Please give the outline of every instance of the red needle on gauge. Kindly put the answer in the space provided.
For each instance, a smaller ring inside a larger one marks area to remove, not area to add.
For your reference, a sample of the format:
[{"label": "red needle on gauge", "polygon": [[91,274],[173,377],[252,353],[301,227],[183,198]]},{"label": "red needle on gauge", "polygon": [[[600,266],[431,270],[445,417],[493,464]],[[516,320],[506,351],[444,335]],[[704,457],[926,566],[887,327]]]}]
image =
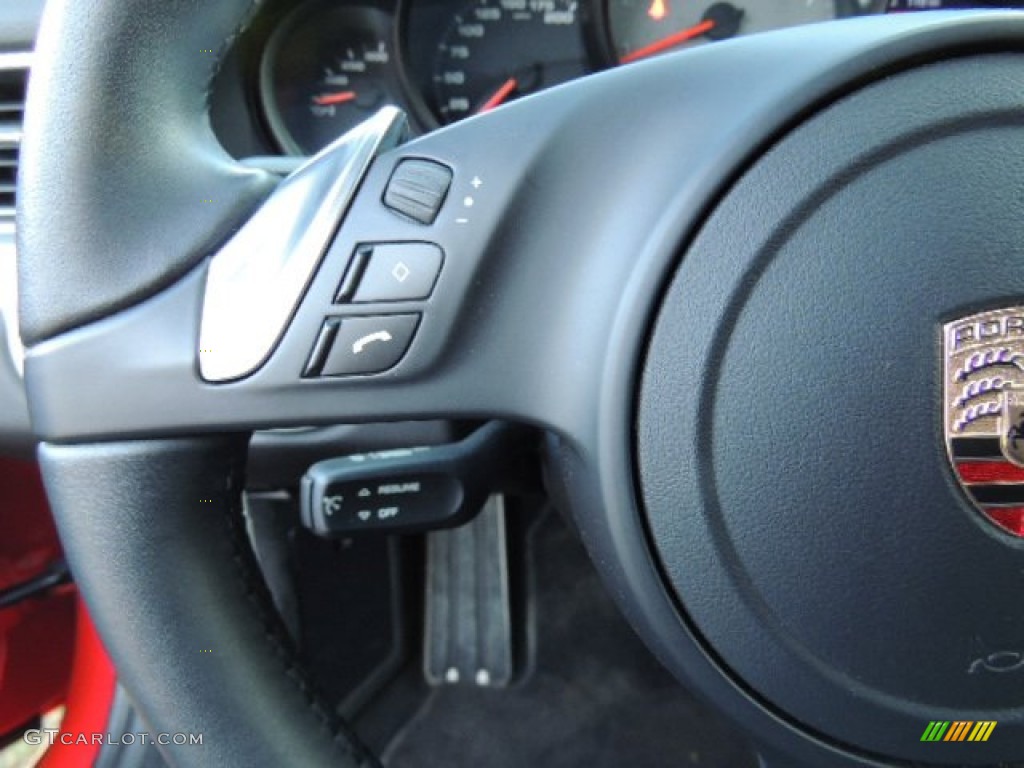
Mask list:
[{"label": "red needle on gauge", "polygon": [[320,95],[314,98],[314,103],[319,106],[326,106],[342,104],[356,99],[357,95],[355,91],[350,90]]},{"label": "red needle on gauge", "polygon": [[485,113],[501,105],[515,91],[518,86],[517,78],[511,77],[502,84],[480,107],[477,111],[479,113]]},{"label": "red needle on gauge", "polygon": [[705,34],[710,31],[717,25],[713,19],[707,19],[699,23],[663,38],[624,55],[620,59],[620,63],[626,64],[652,56]]}]

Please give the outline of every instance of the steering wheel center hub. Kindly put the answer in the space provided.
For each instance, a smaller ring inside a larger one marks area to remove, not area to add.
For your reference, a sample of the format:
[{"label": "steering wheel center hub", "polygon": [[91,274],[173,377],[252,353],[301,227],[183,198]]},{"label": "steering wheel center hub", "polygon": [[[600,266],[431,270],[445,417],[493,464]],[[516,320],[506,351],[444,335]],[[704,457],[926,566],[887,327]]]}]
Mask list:
[{"label": "steering wheel center hub", "polygon": [[[667,579],[697,633],[718,653],[724,668],[757,696],[819,733],[887,755],[935,760],[919,739],[929,721],[954,720],[1020,721],[1023,666],[991,661],[1024,658],[1022,543],[980,515],[950,469],[944,437],[944,324],[983,308],[1021,304],[1024,271],[1011,243],[1021,243],[1020,180],[1024,175],[1023,101],[1009,84],[1024,74],[1020,56],[963,58],[914,70],[864,88],[816,115],[769,150],[732,188],[685,255],[656,320],[640,391],[637,440],[639,472],[646,514]],[[985,744],[988,759],[1009,759],[1024,735],[1006,733],[1003,751]]]}]

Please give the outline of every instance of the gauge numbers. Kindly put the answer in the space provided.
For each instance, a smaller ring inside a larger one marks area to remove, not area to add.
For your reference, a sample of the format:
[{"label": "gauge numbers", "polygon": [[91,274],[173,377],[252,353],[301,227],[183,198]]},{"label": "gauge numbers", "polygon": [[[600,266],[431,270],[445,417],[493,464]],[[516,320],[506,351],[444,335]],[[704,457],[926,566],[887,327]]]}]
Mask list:
[{"label": "gauge numbers", "polygon": [[452,122],[474,114],[487,111],[508,101],[584,75],[588,70],[577,0],[474,0],[454,15],[438,47],[433,76],[434,104],[436,113],[442,122]]}]

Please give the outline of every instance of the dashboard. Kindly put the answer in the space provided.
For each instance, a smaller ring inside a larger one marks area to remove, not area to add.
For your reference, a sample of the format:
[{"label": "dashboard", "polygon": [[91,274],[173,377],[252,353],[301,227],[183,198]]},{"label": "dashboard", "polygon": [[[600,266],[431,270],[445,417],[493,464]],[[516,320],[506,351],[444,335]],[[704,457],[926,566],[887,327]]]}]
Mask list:
[{"label": "dashboard", "polygon": [[331,0],[271,3],[264,25],[255,25],[249,92],[256,95],[254,112],[275,151],[291,154],[312,154],[386,104],[396,105],[409,113],[415,130],[422,132],[496,108],[506,102],[608,68],[626,65],[670,51],[724,41],[732,37],[789,26],[862,15],[950,8],[1021,5],[1019,0],[657,0]]}]

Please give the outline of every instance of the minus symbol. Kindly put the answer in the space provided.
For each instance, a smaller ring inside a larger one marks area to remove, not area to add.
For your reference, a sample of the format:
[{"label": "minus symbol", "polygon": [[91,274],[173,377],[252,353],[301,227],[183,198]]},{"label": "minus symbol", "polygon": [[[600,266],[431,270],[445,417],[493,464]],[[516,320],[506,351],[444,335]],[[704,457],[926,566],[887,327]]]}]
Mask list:
[{"label": "minus symbol", "polygon": [[469,220],[466,218],[458,218],[454,221],[458,224],[467,224]]}]

